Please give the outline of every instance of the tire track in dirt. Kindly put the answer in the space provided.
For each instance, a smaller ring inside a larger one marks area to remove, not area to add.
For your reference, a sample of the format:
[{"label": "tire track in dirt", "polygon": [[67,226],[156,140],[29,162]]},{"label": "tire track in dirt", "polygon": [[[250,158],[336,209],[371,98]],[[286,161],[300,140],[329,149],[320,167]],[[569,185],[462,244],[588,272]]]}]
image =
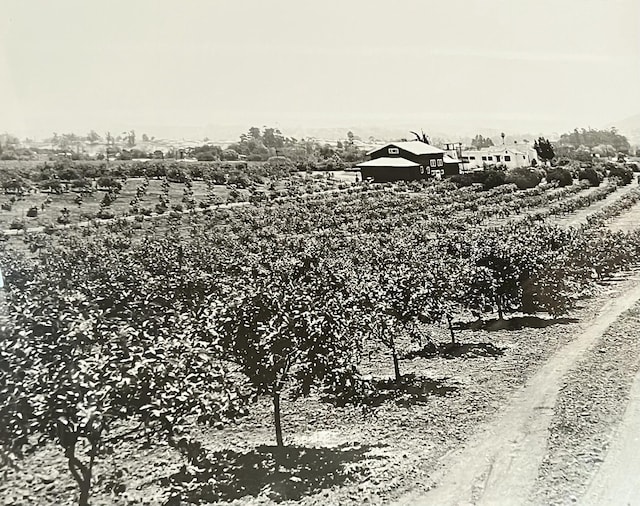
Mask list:
[{"label": "tire track in dirt", "polygon": [[471,439],[466,447],[443,457],[440,468],[431,476],[433,487],[425,494],[410,494],[397,501],[398,505],[522,504],[526,502],[534,486],[540,465],[546,453],[549,428],[562,379],[586,350],[596,342],[616,319],[640,300],[640,277],[634,275],[615,298],[610,299],[593,318],[582,324],[575,338],[552,356],[514,397],[508,406],[490,424]]}]

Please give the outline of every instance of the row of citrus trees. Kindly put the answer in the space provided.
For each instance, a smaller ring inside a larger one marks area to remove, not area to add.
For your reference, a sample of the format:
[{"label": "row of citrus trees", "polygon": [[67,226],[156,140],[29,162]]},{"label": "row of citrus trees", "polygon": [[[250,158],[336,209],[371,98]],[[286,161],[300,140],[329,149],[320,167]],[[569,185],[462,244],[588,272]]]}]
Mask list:
[{"label": "row of citrus trees", "polygon": [[373,387],[358,371],[365,346],[387,350],[399,382],[402,373],[396,338],[410,333],[415,324],[446,324],[454,339],[453,320],[496,313],[501,318],[513,311],[563,313],[588,292],[594,281],[629,265],[640,250],[640,235],[514,224],[494,229],[447,231],[435,235],[419,226],[381,227],[377,233],[346,234],[338,228],[307,234],[266,234],[245,223],[248,217],[240,212],[223,227],[211,227],[206,217],[196,218],[187,230],[178,226],[139,237],[127,231],[65,236],[42,246],[36,258],[4,250],[0,260],[6,280],[6,299],[11,325],[2,330],[0,345],[0,440],[6,460],[19,456],[24,448],[52,440],[60,445],[79,488],[79,504],[88,503],[95,461],[123,424],[152,431],[169,444],[189,449],[189,429],[195,424],[225,426],[246,413],[256,396],[268,395],[273,401],[276,442],[282,447],[281,400],[315,392],[344,401],[365,402]]},{"label": "row of citrus trees", "polygon": [[[346,233],[388,233],[399,228],[418,228],[436,233],[444,233],[453,228],[464,231],[471,225],[484,225],[489,219],[514,217],[527,212],[539,220],[552,215],[562,214],[586,207],[616,191],[617,185],[612,183],[587,193],[588,183],[581,183],[561,188],[550,185],[539,186],[531,189],[518,191],[515,185],[502,186],[489,191],[477,192],[457,188],[449,182],[427,186],[418,192],[385,192],[363,191],[343,194],[321,195],[307,202],[293,201],[247,208],[234,213],[235,221],[257,230],[268,230],[275,234],[304,234],[339,228]],[[222,213],[222,221],[228,223],[230,215]]]}]

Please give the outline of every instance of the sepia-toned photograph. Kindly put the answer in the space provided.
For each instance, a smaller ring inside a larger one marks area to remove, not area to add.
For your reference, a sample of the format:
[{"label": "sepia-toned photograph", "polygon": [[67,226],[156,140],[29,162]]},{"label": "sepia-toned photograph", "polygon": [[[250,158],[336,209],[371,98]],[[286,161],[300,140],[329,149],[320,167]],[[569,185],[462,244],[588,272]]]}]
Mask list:
[{"label": "sepia-toned photograph", "polygon": [[636,0],[343,0],[1,0],[0,11],[0,506],[469,506],[640,506],[640,2]]}]

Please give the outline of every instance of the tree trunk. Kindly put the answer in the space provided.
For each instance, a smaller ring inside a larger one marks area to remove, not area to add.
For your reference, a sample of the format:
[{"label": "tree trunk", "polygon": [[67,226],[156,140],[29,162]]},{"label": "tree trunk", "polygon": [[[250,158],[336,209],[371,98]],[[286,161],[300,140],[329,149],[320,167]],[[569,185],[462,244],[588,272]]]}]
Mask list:
[{"label": "tree trunk", "polygon": [[78,501],[78,506],[88,506],[91,486],[91,468],[88,468],[79,461],[75,455],[75,444],[73,447],[67,450],[68,464],[70,471],[78,485],[80,493]]},{"label": "tree trunk", "polygon": [[280,393],[276,391],[273,395],[274,417],[276,437],[276,442],[278,447],[282,448],[284,446],[283,443],[281,423],[280,408]]},{"label": "tree trunk", "polygon": [[452,320],[451,316],[447,314],[446,316],[448,324],[448,328],[450,332],[451,337],[451,341],[452,345],[455,345],[456,343],[455,336],[452,324]]},{"label": "tree trunk", "polygon": [[395,380],[398,385],[401,381],[401,375],[399,365],[399,361],[395,347],[392,350],[393,363],[394,365]]},{"label": "tree trunk", "polygon": [[522,312],[532,314],[536,312],[536,305],[533,292],[533,284],[527,271],[525,271],[520,277],[520,283],[522,288],[521,299],[521,308]]},{"label": "tree trunk", "polygon": [[500,296],[496,296],[496,302],[499,320],[503,320],[504,318],[502,307],[501,298]]},{"label": "tree trunk", "polygon": [[78,502],[78,506],[88,506],[89,502],[90,490],[90,484],[86,483],[84,483],[80,485],[80,494]]},{"label": "tree trunk", "polygon": [[389,347],[391,350],[394,368],[395,377],[395,381],[398,385],[401,380],[401,375],[399,365],[399,361],[396,348],[395,347],[395,343],[394,339],[392,335],[390,335],[389,342]]}]

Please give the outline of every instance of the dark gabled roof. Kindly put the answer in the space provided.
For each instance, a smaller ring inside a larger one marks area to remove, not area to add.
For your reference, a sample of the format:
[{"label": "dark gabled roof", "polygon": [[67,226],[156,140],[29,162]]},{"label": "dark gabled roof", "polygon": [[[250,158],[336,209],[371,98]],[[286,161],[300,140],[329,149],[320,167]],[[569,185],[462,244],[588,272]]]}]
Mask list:
[{"label": "dark gabled roof", "polygon": [[418,141],[404,141],[402,142],[393,142],[383,146],[374,149],[368,152],[367,155],[391,147],[397,147],[416,155],[433,154],[443,154],[445,151],[434,146]]}]

